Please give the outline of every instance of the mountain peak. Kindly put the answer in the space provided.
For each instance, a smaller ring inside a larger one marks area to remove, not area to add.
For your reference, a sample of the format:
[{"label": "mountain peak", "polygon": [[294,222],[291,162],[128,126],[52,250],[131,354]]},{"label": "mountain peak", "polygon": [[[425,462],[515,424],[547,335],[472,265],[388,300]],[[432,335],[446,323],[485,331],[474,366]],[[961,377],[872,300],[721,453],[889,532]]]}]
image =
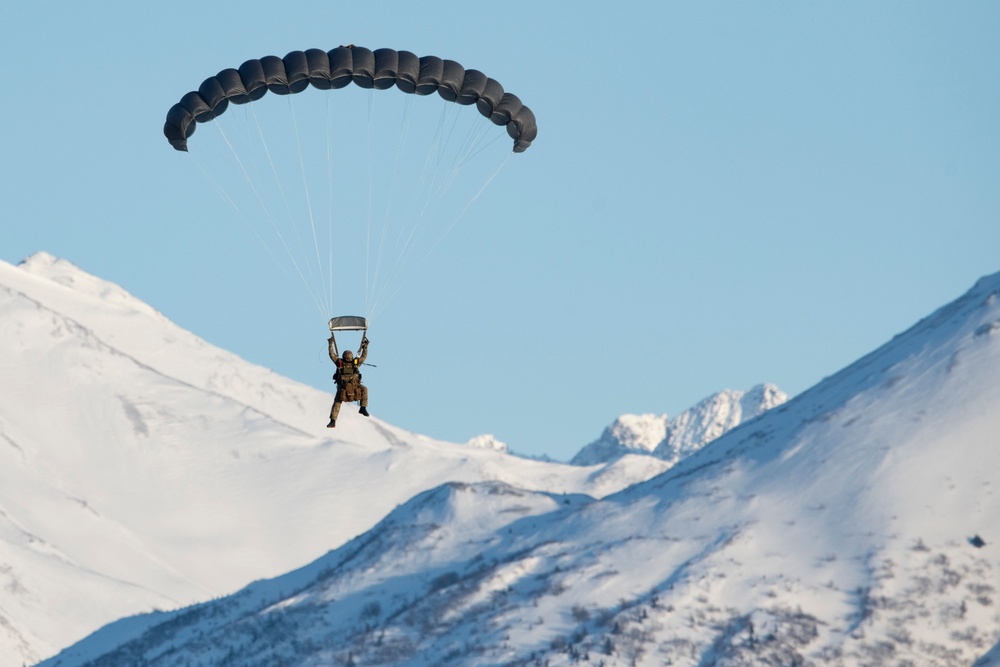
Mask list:
[{"label": "mountain peak", "polygon": [[[128,641],[103,630],[101,665],[129,667],[140,657],[169,655],[171,664],[194,664],[219,655],[236,665],[272,664],[283,658],[307,664],[481,665],[488,664],[729,665],[741,664],[932,665],[939,667],[995,664],[998,653],[996,567],[991,535],[1000,534],[1000,497],[995,488],[1000,456],[995,440],[1000,425],[1000,287],[998,275],[805,393],[720,436],[664,473],[604,499],[565,504],[552,495],[508,489],[493,483],[441,487],[403,505],[374,529],[328,555],[314,585],[282,577],[266,584],[269,591],[291,591],[255,604],[250,593],[210,602]],[[730,423],[734,414],[782,398],[775,390],[720,392],[695,407],[687,420],[708,434],[707,424]],[[71,667],[83,664],[70,649],[45,665]],[[654,419],[620,419],[625,426],[656,424]]]},{"label": "mountain peak", "polygon": [[622,415],[606,429],[599,439],[583,448],[570,462],[575,465],[591,465],[610,462],[628,454],[650,455],[672,463],[700,448],[737,426],[788,400],[788,396],[774,385],[759,384],[746,391],[723,390],[708,397],[671,420],[666,414]]},{"label": "mountain peak", "polygon": [[465,445],[474,448],[491,450],[499,452],[508,453],[509,449],[507,443],[499,440],[492,434],[481,434],[470,439]]},{"label": "mountain peak", "polygon": [[58,258],[45,251],[38,251],[21,261],[18,266],[27,270],[34,272],[41,268],[50,266],[60,261]]},{"label": "mountain peak", "polygon": [[17,266],[23,273],[68,289],[79,295],[85,296],[119,308],[134,310],[148,314],[159,315],[157,311],[116,284],[92,275],[66,259],[59,258],[45,251],[40,251],[21,261]]}]

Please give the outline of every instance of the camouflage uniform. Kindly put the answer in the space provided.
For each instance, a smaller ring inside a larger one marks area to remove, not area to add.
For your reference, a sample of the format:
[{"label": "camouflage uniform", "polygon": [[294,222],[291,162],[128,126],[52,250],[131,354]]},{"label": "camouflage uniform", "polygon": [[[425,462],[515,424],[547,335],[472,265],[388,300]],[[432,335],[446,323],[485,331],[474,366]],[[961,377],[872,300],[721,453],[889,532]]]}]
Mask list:
[{"label": "camouflage uniform", "polygon": [[338,358],[335,351],[333,338],[329,338],[328,343],[329,356],[337,368],[334,378],[337,383],[337,390],[331,410],[329,427],[333,427],[340,410],[341,403],[345,401],[349,402],[360,401],[360,413],[367,416],[368,392],[367,387],[361,384],[362,376],[359,369],[367,357],[368,349],[368,338],[363,339],[359,352],[359,356],[354,356],[349,349],[345,351],[342,358]]}]

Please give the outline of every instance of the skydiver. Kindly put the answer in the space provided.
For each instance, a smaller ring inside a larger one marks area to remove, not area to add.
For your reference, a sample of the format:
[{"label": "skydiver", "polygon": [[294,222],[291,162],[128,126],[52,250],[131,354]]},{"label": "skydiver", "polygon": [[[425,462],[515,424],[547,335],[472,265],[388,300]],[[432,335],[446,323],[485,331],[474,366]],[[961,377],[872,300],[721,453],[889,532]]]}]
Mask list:
[{"label": "skydiver", "polygon": [[331,410],[328,428],[334,428],[342,402],[360,401],[359,413],[366,417],[370,416],[367,410],[368,396],[367,387],[361,383],[362,375],[359,369],[367,357],[369,341],[365,335],[362,339],[360,349],[356,357],[349,349],[344,351],[342,358],[337,357],[334,345],[334,339],[332,335],[328,340],[329,356],[338,369],[333,377],[337,384],[337,390]]}]

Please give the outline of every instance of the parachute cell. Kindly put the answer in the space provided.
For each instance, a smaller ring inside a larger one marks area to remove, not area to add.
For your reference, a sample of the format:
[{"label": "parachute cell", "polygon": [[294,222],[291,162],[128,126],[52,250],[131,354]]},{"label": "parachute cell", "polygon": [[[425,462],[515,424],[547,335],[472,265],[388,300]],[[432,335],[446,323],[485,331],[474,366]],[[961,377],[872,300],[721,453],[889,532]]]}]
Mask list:
[{"label": "parachute cell", "polygon": [[204,81],[197,91],[189,92],[168,111],[163,133],[175,150],[186,151],[188,138],[193,134],[198,123],[208,122],[226,111],[229,103],[242,104],[259,99],[268,91],[281,95],[298,93],[310,86],[322,90],[339,89],[352,82],[362,88],[382,90],[394,87],[407,94],[429,95],[435,92],[444,100],[463,105],[475,105],[481,114],[497,125],[505,125],[509,135],[514,141],[513,151],[519,153],[527,149],[537,135],[535,116],[516,95],[506,92],[498,82],[477,70],[467,70],[457,62],[432,56],[418,57],[411,52],[382,48],[374,51],[361,47],[341,46],[327,52],[317,49],[291,52],[283,58],[268,56],[244,62],[238,69],[225,69]]}]

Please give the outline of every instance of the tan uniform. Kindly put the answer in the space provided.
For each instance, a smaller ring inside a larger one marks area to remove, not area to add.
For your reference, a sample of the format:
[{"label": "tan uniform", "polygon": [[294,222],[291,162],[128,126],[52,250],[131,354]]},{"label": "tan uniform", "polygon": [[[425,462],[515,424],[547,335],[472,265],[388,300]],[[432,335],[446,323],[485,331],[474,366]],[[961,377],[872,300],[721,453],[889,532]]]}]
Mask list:
[{"label": "tan uniform", "polygon": [[342,402],[360,401],[360,408],[366,408],[368,401],[368,389],[361,382],[362,377],[359,368],[364,362],[367,357],[368,345],[367,340],[363,341],[358,355],[349,361],[338,357],[334,349],[333,339],[328,340],[329,356],[338,369],[334,377],[337,382],[337,390],[330,414],[330,419],[335,421],[339,413]]}]

